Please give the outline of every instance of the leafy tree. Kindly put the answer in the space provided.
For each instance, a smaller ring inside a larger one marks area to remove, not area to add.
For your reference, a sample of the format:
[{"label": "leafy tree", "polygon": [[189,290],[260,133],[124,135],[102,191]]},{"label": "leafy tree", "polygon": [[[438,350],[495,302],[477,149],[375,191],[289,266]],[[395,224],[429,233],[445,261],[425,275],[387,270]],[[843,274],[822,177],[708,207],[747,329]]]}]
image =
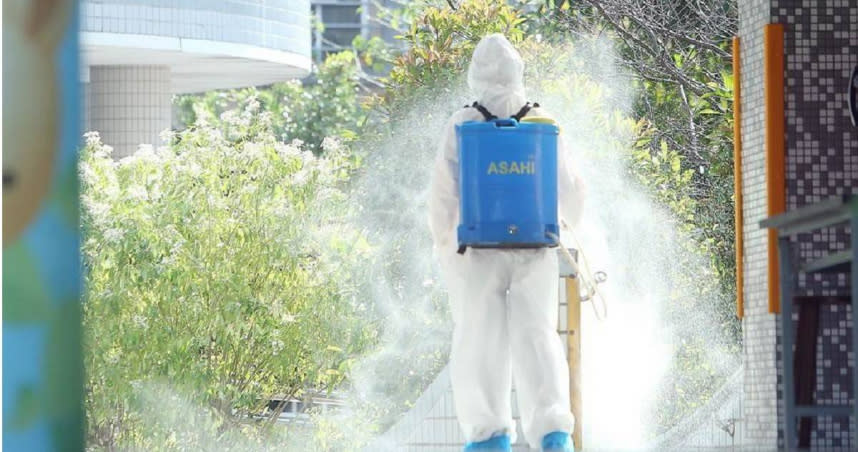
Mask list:
[{"label": "leafy tree", "polygon": [[[272,430],[280,409],[265,408],[272,398],[303,397],[309,391],[328,391],[344,380],[355,357],[369,347],[376,333],[361,312],[364,308],[354,294],[349,268],[370,250],[363,235],[343,221],[347,206],[342,184],[357,164],[346,147],[332,138],[322,141],[325,157],[316,157],[298,144],[284,144],[275,138],[269,112],[260,112],[261,104],[251,97],[238,111],[225,111],[220,129],[201,124],[175,135],[171,145],[157,150],[145,149],[116,163],[95,134],[89,135],[81,158],[83,250],[87,293],[83,312],[86,344],[88,439],[93,449],[190,450],[202,447],[200,435],[213,440],[261,438]],[[192,415],[204,415],[208,421],[183,432],[173,423],[179,416],[169,411],[178,399],[193,406]],[[173,395],[162,400],[156,387],[169,387]],[[146,402],[148,396],[161,406]]]},{"label": "leafy tree", "polygon": [[429,96],[439,88],[454,85],[458,77],[465,72],[471,53],[481,37],[491,33],[502,33],[514,43],[520,43],[524,38],[524,30],[520,27],[523,21],[514,8],[502,2],[465,1],[455,10],[432,7],[427,8],[418,19],[412,22],[401,38],[406,44],[408,50],[396,59],[387,82],[384,101],[377,105],[386,113],[395,115],[418,99]]},{"label": "leafy tree", "polygon": [[[609,33],[617,39],[622,62],[635,77],[640,94],[633,114],[646,122],[645,133],[637,143],[637,150],[655,157],[667,148],[679,154],[683,170],[690,170],[690,180],[680,188],[693,202],[689,211],[678,212],[703,253],[711,257],[724,298],[718,308],[719,321],[725,334],[738,344],[741,339],[732,296],[735,292],[735,280],[732,148],[732,97],[733,81],[730,73],[731,57],[728,43],[737,30],[737,8],[735,2],[726,0],[687,1],[683,0],[583,0],[579,2],[557,0],[542,5],[539,13],[551,19],[541,19],[540,25],[548,21],[553,29],[571,33]],[[645,172],[641,174],[646,180],[655,174]]]}]

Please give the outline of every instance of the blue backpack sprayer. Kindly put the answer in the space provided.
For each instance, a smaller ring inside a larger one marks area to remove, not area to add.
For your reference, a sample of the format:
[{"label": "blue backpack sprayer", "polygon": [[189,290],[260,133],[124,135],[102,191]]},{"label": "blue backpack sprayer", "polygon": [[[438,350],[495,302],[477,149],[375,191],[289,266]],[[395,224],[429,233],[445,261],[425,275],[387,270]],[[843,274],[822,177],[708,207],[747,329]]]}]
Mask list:
[{"label": "blue backpack sprayer", "polygon": [[[475,101],[470,107],[477,109],[484,117],[485,121],[468,121],[456,126],[459,163],[460,203],[460,223],[457,229],[459,253],[464,253],[467,248],[529,248],[552,247],[560,245],[559,233],[557,180],[558,174],[558,143],[559,127],[549,118],[524,118],[533,107],[539,107],[539,103],[528,103],[517,113],[509,118],[499,118]],[[606,280],[605,272],[596,272],[593,283],[582,280],[586,293],[581,300],[593,299],[597,292],[596,285]],[[561,247],[564,256],[580,277],[587,277],[579,269],[578,263],[565,248]],[[605,317],[606,308],[601,316],[593,304],[597,318]]]},{"label": "blue backpack sprayer", "polygon": [[560,131],[554,123],[520,122],[531,108],[529,103],[517,114],[509,118],[500,119],[491,114],[482,106],[476,103],[472,106],[478,109],[487,121],[468,121],[456,127],[460,169],[460,224],[458,228],[459,253],[463,253],[467,247],[482,248],[526,248],[558,246],[556,238],[559,232],[557,209],[557,137]]}]

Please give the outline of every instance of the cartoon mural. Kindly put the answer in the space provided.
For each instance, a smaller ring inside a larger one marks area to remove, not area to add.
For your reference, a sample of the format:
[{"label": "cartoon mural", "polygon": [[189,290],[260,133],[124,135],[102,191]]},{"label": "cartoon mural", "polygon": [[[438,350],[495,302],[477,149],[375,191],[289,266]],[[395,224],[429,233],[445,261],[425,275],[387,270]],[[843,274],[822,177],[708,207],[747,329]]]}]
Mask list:
[{"label": "cartoon mural", "polygon": [[79,141],[78,54],[76,31],[76,2],[72,0],[3,0],[3,11],[3,229],[2,233],[3,251],[3,449],[13,451],[83,450],[82,370],[80,332],[80,281],[76,155]]}]

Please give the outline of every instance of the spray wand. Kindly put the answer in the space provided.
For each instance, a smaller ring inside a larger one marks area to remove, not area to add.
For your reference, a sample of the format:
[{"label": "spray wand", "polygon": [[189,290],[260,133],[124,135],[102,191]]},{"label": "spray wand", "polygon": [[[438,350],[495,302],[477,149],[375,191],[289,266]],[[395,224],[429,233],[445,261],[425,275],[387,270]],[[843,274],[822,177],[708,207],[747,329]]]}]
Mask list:
[{"label": "spray wand", "polygon": [[[591,301],[595,317],[600,321],[604,320],[608,315],[606,299],[599,290],[598,286],[607,281],[607,274],[603,271],[591,272],[589,264],[577,238],[571,227],[561,220],[561,228],[568,231],[572,236],[578,253],[581,257],[582,265],[579,265],[577,261],[568,250],[562,244],[558,235],[550,232],[546,233],[551,239],[555,240],[561,249],[561,253],[578,276],[584,293],[580,301]],[[602,309],[600,313],[596,305],[596,298],[601,301]],[[583,265],[583,272],[581,268]]]}]

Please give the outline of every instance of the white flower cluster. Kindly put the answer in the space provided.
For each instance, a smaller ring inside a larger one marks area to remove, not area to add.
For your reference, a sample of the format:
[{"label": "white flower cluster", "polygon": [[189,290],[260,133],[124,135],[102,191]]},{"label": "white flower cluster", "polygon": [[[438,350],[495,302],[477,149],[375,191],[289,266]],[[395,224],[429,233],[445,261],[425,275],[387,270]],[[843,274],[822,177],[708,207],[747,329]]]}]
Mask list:
[{"label": "white flower cluster", "polygon": [[124,236],[125,235],[125,231],[121,229],[117,228],[110,228],[105,230],[102,237],[105,242],[109,244],[114,244],[119,243]]},{"label": "white flower cluster", "polygon": [[168,267],[174,265],[177,261],[180,254],[183,250],[186,243],[186,240],[179,230],[172,223],[163,228],[162,237],[166,242],[169,250],[160,262],[163,267]]},{"label": "white flower cluster", "polygon": [[321,147],[325,154],[331,154],[340,153],[344,148],[342,141],[340,139],[333,137],[325,137],[321,143]]},{"label": "white flower cluster", "polygon": [[278,353],[282,351],[285,347],[285,346],[284,342],[278,339],[276,339],[271,341],[271,346],[272,350],[274,353]]},{"label": "white flower cluster", "polygon": [[90,148],[94,150],[95,157],[102,158],[109,158],[113,152],[113,148],[110,146],[104,145],[101,141],[99,132],[95,131],[90,131],[84,134],[85,141],[85,145]]},{"label": "white flower cluster", "polygon": [[276,142],[274,145],[275,150],[282,160],[287,160],[293,158],[300,157],[301,152],[301,144],[300,140],[296,140],[291,143]]},{"label": "white flower cluster", "polygon": [[137,314],[139,315],[134,315],[132,318],[132,322],[139,328],[143,329],[147,329],[148,327],[148,319],[144,316]]}]

